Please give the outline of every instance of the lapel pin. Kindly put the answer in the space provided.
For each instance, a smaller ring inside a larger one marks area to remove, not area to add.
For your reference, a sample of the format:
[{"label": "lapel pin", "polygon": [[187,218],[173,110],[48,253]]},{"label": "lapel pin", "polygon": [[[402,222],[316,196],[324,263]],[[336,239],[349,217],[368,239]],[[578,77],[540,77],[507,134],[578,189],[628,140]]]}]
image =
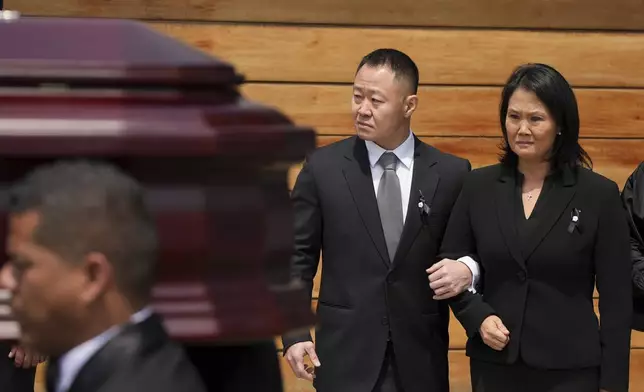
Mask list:
[{"label": "lapel pin", "polygon": [[418,207],[421,218],[423,224],[427,224],[427,219],[430,213],[431,209],[429,205],[427,204],[423,194],[421,190],[419,188],[419,198]]},{"label": "lapel pin", "polygon": [[575,208],[574,207],[571,213],[571,219],[570,223],[568,227],[568,233],[572,234],[573,231],[578,227],[580,219],[581,210]]}]

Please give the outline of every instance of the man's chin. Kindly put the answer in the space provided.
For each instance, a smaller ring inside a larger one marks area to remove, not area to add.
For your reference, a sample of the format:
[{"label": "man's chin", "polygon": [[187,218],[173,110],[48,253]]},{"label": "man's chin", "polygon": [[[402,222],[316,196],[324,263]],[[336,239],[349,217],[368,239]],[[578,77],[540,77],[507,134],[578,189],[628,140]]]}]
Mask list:
[{"label": "man's chin", "polygon": [[373,141],[374,137],[374,136],[373,132],[366,130],[360,129],[356,129],[356,133],[359,138],[365,141]]},{"label": "man's chin", "polygon": [[26,347],[33,347],[34,343],[35,343],[33,338],[31,334],[25,332],[21,332],[19,340],[20,345]]},{"label": "man's chin", "polygon": [[24,347],[31,348],[36,348],[34,347],[38,345],[38,342],[34,339],[34,335],[28,330],[22,328],[20,332],[20,335],[18,340],[20,345]]}]

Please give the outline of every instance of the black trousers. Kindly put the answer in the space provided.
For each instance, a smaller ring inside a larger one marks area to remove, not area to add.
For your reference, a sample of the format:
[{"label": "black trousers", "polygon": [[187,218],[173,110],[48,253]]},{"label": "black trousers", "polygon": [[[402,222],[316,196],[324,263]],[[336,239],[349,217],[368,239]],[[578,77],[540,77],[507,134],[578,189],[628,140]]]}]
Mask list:
[{"label": "black trousers", "polygon": [[553,370],[537,369],[529,366],[522,362],[510,365],[497,364],[471,359],[470,364],[472,392],[599,392],[599,368],[592,368],[561,370]]},{"label": "black trousers", "polygon": [[[227,392],[282,392],[283,388],[278,357],[274,343],[270,340],[236,345],[184,345],[188,356],[196,367],[202,378],[208,391]],[[5,392],[1,388],[0,392]]]},{"label": "black trousers", "polygon": [[378,378],[375,386],[372,392],[404,392],[399,373],[392,344],[389,340],[387,347],[384,361]]}]

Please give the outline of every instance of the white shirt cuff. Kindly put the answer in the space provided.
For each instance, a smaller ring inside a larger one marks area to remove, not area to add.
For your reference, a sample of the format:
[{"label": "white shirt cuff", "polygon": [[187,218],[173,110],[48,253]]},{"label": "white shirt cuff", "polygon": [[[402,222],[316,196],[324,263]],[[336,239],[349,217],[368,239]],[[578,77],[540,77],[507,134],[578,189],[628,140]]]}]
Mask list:
[{"label": "white shirt cuff", "polygon": [[477,292],[476,288],[480,277],[480,271],[478,263],[474,259],[469,256],[465,256],[458,259],[457,260],[465,264],[470,270],[472,274],[472,281],[468,291],[475,293]]}]

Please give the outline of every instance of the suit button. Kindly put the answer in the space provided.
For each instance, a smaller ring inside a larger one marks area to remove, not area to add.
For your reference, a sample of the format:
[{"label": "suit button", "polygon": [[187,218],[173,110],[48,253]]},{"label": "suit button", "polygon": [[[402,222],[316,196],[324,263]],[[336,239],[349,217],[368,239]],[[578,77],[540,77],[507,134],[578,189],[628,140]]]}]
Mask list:
[{"label": "suit button", "polygon": [[517,273],[517,275],[518,279],[522,282],[525,282],[526,280],[526,273],[523,271],[521,271]]},{"label": "suit button", "polygon": [[381,320],[381,324],[386,326],[387,325],[389,324],[388,318],[385,315]]}]

